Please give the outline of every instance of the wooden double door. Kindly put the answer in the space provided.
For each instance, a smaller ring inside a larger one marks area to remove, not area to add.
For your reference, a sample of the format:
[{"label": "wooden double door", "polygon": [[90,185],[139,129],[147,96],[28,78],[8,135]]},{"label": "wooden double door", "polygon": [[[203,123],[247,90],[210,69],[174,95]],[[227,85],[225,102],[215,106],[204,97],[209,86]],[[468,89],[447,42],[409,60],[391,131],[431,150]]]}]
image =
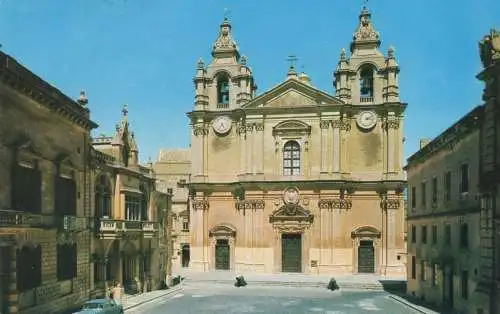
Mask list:
[{"label": "wooden double door", "polygon": [[229,243],[227,239],[217,239],[215,247],[215,269],[218,270],[229,270],[230,268],[230,247]]},{"label": "wooden double door", "polygon": [[293,272],[298,273],[302,272],[302,234],[282,234],[281,239],[282,253],[281,257],[282,265],[282,272]]},{"label": "wooden double door", "polygon": [[375,251],[374,246],[372,240],[361,240],[359,244],[358,251],[358,273],[375,273]]}]

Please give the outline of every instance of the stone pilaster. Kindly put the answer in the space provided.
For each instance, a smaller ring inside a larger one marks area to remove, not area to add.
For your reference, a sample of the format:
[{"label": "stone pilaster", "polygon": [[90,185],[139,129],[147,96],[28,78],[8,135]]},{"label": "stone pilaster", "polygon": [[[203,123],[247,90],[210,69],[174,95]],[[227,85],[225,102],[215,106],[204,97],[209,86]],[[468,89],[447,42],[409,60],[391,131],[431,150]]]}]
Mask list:
[{"label": "stone pilaster", "polygon": [[334,120],[332,124],[333,128],[333,137],[332,150],[333,154],[332,159],[332,173],[336,174],[340,173],[341,157],[341,139],[340,132],[342,124],[342,122],[339,117],[335,120]]},{"label": "stone pilaster", "polygon": [[246,125],[243,123],[239,123],[237,131],[239,135],[240,153],[240,174],[246,174],[247,172],[246,168],[247,162],[246,163],[247,154],[246,133]]},{"label": "stone pilaster", "polygon": [[328,145],[327,141],[328,131],[330,125],[330,121],[326,120],[322,120],[321,122],[320,120],[321,138],[321,168],[320,173],[325,175],[328,171],[328,167],[327,166],[328,160],[327,156],[328,152]]},{"label": "stone pilaster", "polygon": [[251,124],[247,125],[246,126],[246,173],[248,174],[252,174],[254,166],[253,165],[253,144],[254,132],[253,134],[254,126]]},{"label": "stone pilaster", "polygon": [[264,172],[264,124],[262,123],[257,123],[255,126],[255,145],[254,149],[256,154],[256,163],[255,161],[256,167],[254,173],[259,174],[263,174]]}]

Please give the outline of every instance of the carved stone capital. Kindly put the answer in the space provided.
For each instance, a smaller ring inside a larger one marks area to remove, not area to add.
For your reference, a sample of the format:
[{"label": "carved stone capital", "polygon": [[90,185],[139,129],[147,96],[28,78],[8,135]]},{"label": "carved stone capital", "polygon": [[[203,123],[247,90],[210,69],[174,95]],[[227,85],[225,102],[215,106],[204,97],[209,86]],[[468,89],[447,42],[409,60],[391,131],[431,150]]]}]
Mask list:
[{"label": "carved stone capital", "polygon": [[238,134],[242,134],[246,133],[246,125],[244,124],[240,124],[239,126],[238,124],[237,130],[236,128]]},{"label": "carved stone capital", "polygon": [[264,129],[264,124],[262,123],[256,123],[255,126],[255,130],[258,131],[263,131]]},{"label": "carved stone capital", "polygon": [[399,120],[388,120],[384,122],[383,127],[388,130],[389,129],[398,129],[400,124]]},{"label": "carved stone capital", "polygon": [[400,208],[400,200],[398,199],[383,199],[382,201],[381,199],[380,205],[381,209],[386,210],[395,210]]},{"label": "carved stone capital", "polygon": [[254,125],[252,124],[248,124],[250,125],[246,125],[246,132],[252,132],[254,127]]},{"label": "carved stone capital", "polygon": [[209,208],[209,202],[206,200],[197,200],[193,201],[193,206],[194,210],[208,210]]},{"label": "carved stone capital", "polygon": [[203,125],[197,125],[193,126],[193,134],[196,136],[204,135],[208,135],[209,130],[208,127],[207,127]]},{"label": "carved stone capital", "polygon": [[331,123],[331,121],[329,120],[324,120],[320,121],[320,128],[323,129],[328,129]]},{"label": "carved stone capital", "polygon": [[348,131],[349,131],[351,127],[349,123],[343,120],[333,120],[332,122],[332,126],[334,129],[337,128],[341,130]]},{"label": "carved stone capital", "polygon": [[264,209],[265,207],[265,201],[263,200],[240,200],[236,202],[235,206],[237,210],[245,212],[245,211],[250,210],[255,210]]},{"label": "carved stone capital", "polygon": [[340,210],[348,210],[352,208],[352,201],[349,199],[343,198],[340,198],[336,199],[323,199],[318,202],[318,207],[323,210],[339,209]]}]

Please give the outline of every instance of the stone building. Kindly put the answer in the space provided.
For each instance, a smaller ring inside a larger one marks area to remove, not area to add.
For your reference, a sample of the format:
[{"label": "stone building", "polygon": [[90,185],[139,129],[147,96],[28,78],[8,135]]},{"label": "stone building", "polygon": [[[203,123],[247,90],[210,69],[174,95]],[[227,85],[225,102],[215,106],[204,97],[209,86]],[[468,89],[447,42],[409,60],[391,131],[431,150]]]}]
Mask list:
[{"label": "stone building", "polygon": [[482,254],[480,283],[477,290],[476,299],[483,313],[500,313],[500,188],[500,67],[500,31],[492,30],[480,43],[480,53],[483,69],[477,78],[485,83],[483,98],[485,109],[485,117],[484,124],[481,130],[480,165],[480,170],[481,214],[481,244]]},{"label": "stone building", "polygon": [[164,149],[160,151],[158,159],[154,166],[156,177],[164,182],[165,186],[167,192],[172,194],[172,208],[171,233],[172,241],[171,245],[172,257],[172,274],[179,274],[182,268],[189,268],[190,254],[190,219],[188,203],[188,190],[182,185],[189,181],[189,176],[191,168],[190,155],[189,149]]},{"label": "stone building", "polygon": [[97,126],[90,118],[84,93],[78,101],[74,101],[34,74],[7,54],[0,52],[0,265],[0,313],[54,313],[87,300],[91,289],[90,272],[90,254],[91,230],[88,223],[91,208],[90,199],[88,154],[90,146],[89,131]]},{"label": "stone building", "polygon": [[284,81],[259,95],[247,57],[241,55],[233,37],[231,24],[227,19],[221,24],[219,34],[213,46],[211,63],[207,66],[200,59],[195,78],[195,104],[188,116],[191,122],[191,175],[187,187],[190,192],[191,255],[190,268],[199,271],[226,269],[238,271],[319,273],[324,274],[360,273],[405,274],[405,265],[403,190],[405,185],[403,166],[403,124],[406,105],[400,101],[398,83],[399,67],[396,61],[394,49],[390,48],[386,56],[379,51],[381,42],[367,9],[363,8],[350,47],[350,54],[342,50],[334,75],[335,94],[319,90],[305,73],[297,73],[292,63]]},{"label": "stone building", "polygon": [[430,142],[422,141],[420,150],[408,158],[407,168],[409,199],[407,219],[408,240],[407,273],[407,293],[423,299],[428,302],[451,308],[461,313],[474,312],[473,294],[479,280],[480,259],[481,253],[479,232],[480,228],[480,202],[478,186],[479,178],[479,143],[481,123],[483,118],[484,106],[478,106]]},{"label": "stone building", "polygon": [[157,202],[161,194],[156,189],[156,180],[153,169],[152,162],[145,166],[139,164],[137,143],[128,121],[128,111],[125,105],[121,119],[116,126],[116,133],[112,136],[100,135],[94,138],[92,144],[92,173],[91,188],[93,193],[92,204],[92,215],[95,219],[96,224],[92,241],[92,256],[93,275],[92,286],[94,295],[102,295],[107,287],[116,282],[121,283],[127,291],[143,291],[156,289],[160,281],[165,279],[167,265],[163,261],[167,259],[160,254],[159,220],[164,220],[164,208],[157,209]]}]

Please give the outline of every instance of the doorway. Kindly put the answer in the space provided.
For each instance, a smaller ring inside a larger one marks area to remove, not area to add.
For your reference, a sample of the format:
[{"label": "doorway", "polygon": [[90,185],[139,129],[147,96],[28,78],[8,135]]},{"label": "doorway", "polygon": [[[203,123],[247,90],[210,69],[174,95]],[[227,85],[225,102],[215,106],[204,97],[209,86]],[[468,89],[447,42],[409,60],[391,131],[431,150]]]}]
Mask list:
[{"label": "doorway", "polygon": [[218,239],[216,240],[215,251],[215,269],[218,270],[229,270],[230,268],[230,248],[229,243],[227,239]]},{"label": "doorway", "polygon": [[358,248],[358,273],[375,273],[375,252],[373,242],[372,240],[360,240]]},{"label": "doorway", "polygon": [[185,268],[189,267],[190,257],[190,245],[188,244],[182,244],[181,255],[181,263],[183,268]]},{"label": "doorway", "polygon": [[0,313],[7,313],[8,307],[9,283],[9,278],[11,273],[10,269],[11,257],[11,251],[10,247],[0,247]]},{"label": "doorway", "polygon": [[293,272],[298,273],[302,272],[302,234],[282,234],[281,241],[282,239],[282,272]]},{"label": "doorway", "polygon": [[443,303],[445,307],[449,308],[453,308],[453,304],[454,302],[453,297],[454,293],[453,280],[453,274],[449,266],[447,266],[443,268],[443,276],[444,280],[443,291]]}]

